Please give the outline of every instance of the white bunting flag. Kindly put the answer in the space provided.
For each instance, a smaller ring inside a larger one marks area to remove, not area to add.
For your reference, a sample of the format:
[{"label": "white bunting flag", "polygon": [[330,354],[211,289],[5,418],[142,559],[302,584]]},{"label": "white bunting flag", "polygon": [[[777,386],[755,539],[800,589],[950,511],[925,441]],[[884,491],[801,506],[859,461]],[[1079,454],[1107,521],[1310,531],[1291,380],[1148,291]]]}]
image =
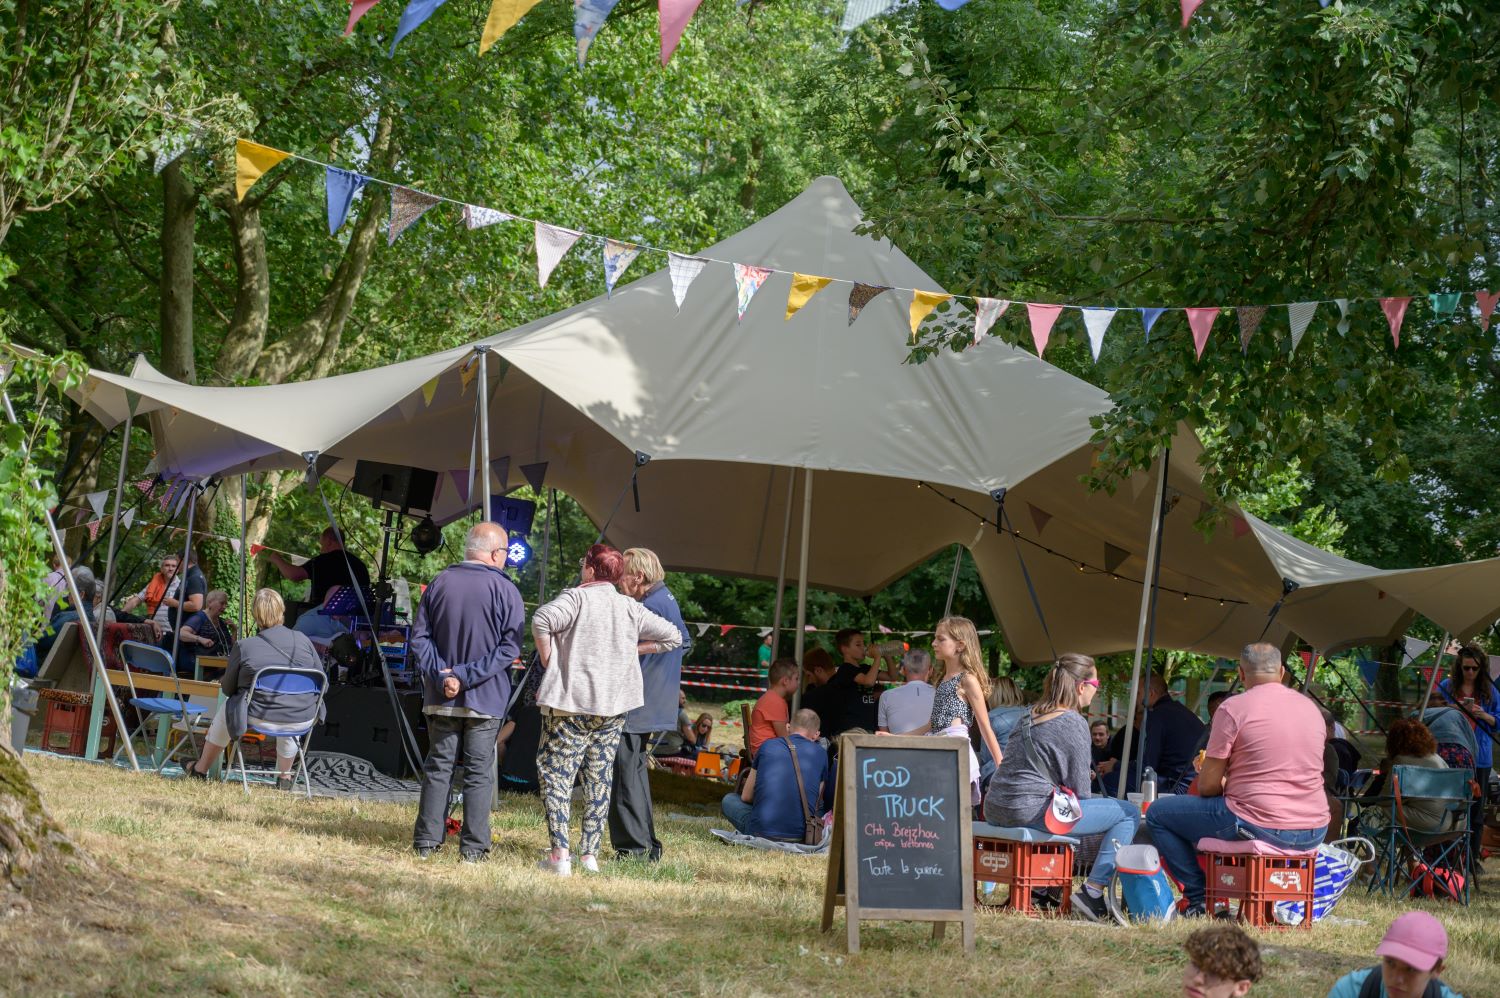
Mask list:
[{"label": "white bunting flag", "polygon": [[86,500],[96,516],[103,516],[104,512],[105,502],[109,495],[109,490],[104,490],[91,493],[86,496]]},{"label": "white bunting flag", "polygon": [[975,322],[973,342],[976,344],[987,335],[994,323],[1002,316],[1009,305],[1011,301],[979,297],[975,299]]},{"label": "white bunting flag", "polygon": [[712,625],[706,622],[696,624],[697,629],[697,633],[700,638],[706,635]]},{"label": "white bunting flag", "polygon": [[1094,362],[1098,361],[1106,332],[1117,310],[1113,308],[1091,307],[1086,307],[1081,309]]},{"label": "white bunting flag", "polygon": [[581,236],[581,232],[556,227],[539,222],[535,222],[535,241],[538,268],[539,286],[544,288],[555,266]]},{"label": "white bunting flag", "polygon": [[1295,352],[1312,319],[1317,307],[1318,301],[1293,303],[1287,306],[1292,340],[1292,351]]},{"label": "white bunting flag", "polygon": [[481,228],[500,223],[515,220],[515,217],[505,212],[481,206],[465,204],[463,212],[463,219],[467,228],[471,230]]},{"label": "white bunting flag", "polygon": [[127,530],[132,526],[136,511],[133,507],[125,511],[121,518],[121,522]]},{"label": "white bunting flag", "polygon": [[238,555],[241,550],[241,543],[239,538],[229,538],[229,543],[234,553]]},{"label": "white bunting flag", "polygon": [[679,311],[691,285],[707,265],[708,260],[669,252],[669,270],[674,300]]},{"label": "white bunting flag", "polygon": [[1340,335],[1344,335],[1348,333],[1350,328],[1350,323],[1348,318],[1349,310],[1349,300],[1346,298],[1339,298],[1334,300],[1340,311],[1340,318],[1336,326],[1336,330]]},{"label": "white bunting flag", "polygon": [[840,27],[846,32],[854,30],[870,19],[885,13],[897,5],[898,0],[848,0]]}]

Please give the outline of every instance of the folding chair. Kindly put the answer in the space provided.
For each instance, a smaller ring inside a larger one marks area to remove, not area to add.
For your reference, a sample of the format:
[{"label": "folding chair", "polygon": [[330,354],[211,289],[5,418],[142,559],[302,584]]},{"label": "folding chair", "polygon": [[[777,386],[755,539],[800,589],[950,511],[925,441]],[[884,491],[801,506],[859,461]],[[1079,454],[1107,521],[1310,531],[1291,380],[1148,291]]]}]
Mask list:
[{"label": "folding chair", "polygon": [[[1412,766],[1394,766],[1390,774],[1391,796],[1383,800],[1384,822],[1376,877],[1370,887],[1391,895],[1405,897],[1426,878],[1431,878],[1435,890],[1462,904],[1468,905],[1472,875],[1469,845],[1472,771],[1464,769],[1436,769]],[[1451,824],[1436,831],[1412,829],[1407,822],[1406,805],[1413,799],[1442,802],[1445,819],[1451,818]],[[1432,875],[1438,869],[1452,870],[1462,878],[1456,886],[1445,878]]]},{"label": "folding chair", "polygon": [[[312,730],[317,723],[328,682],[327,674],[319,669],[313,669],[272,666],[257,672],[247,693],[247,731],[275,738],[287,737],[293,739],[297,750],[298,767],[308,799],[312,798],[309,778],[305,763],[305,751]],[[249,792],[248,775],[241,746],[237,740],[232,745],[228,767],[232,769],[234,758],[238,756],[242,781],[245,791]],[[277,720],[268,719],[265,712],[274,707]]]},{"label": "folding chair", "polygon": [[[177,680],[170,653],[157,646],[129,640],[120,642],[119,653],[126,667],[126,676],[133,696],[128,700],[140,716],[138,725],[127,737],[126,741],[130,742],[143,731],[148,721],[154,718],[158,721],[158,742],[165,744],[172,721],[183,720],[186,737],[177,741],[156,765],[158,775],[186,742],[197,753],[192,719],[205,713],[204,707],[173,697],[139,697],[130,676],[132,670],[170,677]],[[116,759],[122,749],[116,751]]]}]

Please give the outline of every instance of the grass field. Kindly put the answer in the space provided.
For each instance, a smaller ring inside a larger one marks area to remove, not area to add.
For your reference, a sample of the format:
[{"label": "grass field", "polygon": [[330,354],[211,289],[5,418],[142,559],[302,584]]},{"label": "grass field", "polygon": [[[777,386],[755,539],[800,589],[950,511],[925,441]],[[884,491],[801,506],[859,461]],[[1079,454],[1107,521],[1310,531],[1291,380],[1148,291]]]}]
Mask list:
[{"label": "grass field", "polygon": [[[842,918],[827,938],[817,931],[824,861],[736,850],[710,837],[708,811],[686,802],[658,802],[658,825],[667,853],[662,864],[608,863],[600,876],[554,880],[533,869],[546,840],[537,800],[509,797],[496,813],[493,861],[481,866],[461,866],[452,844],[431,862],[416,862],[409,850],[413,807],[345,801],[308,801],[266,789],[246,797],[238,785],[206,786],[29,754],[29,765],[54,814],[98,862],[98,872],[34,885],[32,913],[0,924],[0,990],[7,994],[440,995],[559,994],[720,995],[1174,995],[1180,993],[1180,942],[1191,926],[1119,928],[981,912],[976,955],[965,959],[952,931],[946,943],[929,943],[927,925],[866,923],[861,955],[843,953]],[[1337,975],[1372,961],[1373,947],[1398,906],[1360,896],[1347,897],[1337,913],[1366,925],[1319,925],[1312,933],[1264,932],[1268,972],[1253,996],[1322,996]],[[1500,904],[1493,893],[1480,896],[1469,910],[1427,903],[1448,925],[1453,944],[1448,981],[1470,997],[1500,994]]]}]

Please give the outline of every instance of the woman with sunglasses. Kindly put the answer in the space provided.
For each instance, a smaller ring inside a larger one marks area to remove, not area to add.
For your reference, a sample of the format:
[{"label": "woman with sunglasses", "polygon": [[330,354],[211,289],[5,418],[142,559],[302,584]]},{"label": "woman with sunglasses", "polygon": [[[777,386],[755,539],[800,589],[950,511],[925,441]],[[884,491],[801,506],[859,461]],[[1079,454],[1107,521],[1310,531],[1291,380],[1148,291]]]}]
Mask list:
[{"label": "woman with sunglasses", "polygon": [[1438,685],[1438,692],[1446,701],[1465,713],[1474,731],[1476,745],[1475,758],[1475,779],[1480,789],[1471,811],[1472,847],[1477,862],[1482,834],[1489,779],[1493,763],[1494,740],[1497,733],[1497,718],[1500,714],[1500,699],[1489,674],[1487,654],[1476,645],[1466,644],[1460,648],[1448,677]]},{"label": "woman with sunglasses", "polygon": [[1068,652],[1057,659],[1045,681],[1041,697],[1016,724],[984,801],[984,819],[994,825],[1045,830],[1044,821],[1055,787],[1071,789],[1079,799],[1082,816],[1069,835],[1106,834],[1083,889],[1072,896],[1072,907],[1091,921],[1109,921],[1103,894],[1114,874],[1116,845],[1131,843],[1141,819],[1138,806],[1110,797],[1091,797],[1089,793],[1092,752],[1089,724],[1084,714],[1100,688],[1093,658]]}]

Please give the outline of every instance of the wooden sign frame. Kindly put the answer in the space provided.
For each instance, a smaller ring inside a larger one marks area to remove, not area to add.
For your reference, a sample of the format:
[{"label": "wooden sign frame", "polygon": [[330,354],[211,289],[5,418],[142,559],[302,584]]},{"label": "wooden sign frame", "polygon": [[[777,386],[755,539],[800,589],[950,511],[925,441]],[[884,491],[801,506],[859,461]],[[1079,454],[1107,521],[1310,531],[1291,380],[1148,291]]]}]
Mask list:
[{"label": "wooden sign frame", "polygon": [[[943,940],[948,922],[960,922],[963,950],[972,954],[975,948],[975,913],[970,793],[969,746],[966,740],[954,737],[844,735],[840,742],[840,760],[826,878],[821,931],[831,931],[836,907],[845,907],[848,953],[860,952],[860,921],[868,920],[932,921],[932,939]],[[953,788],[957,804],[961,887],[961,907],[957,909],[890,908],[863,906],[860,899],[858,869],[846,869],[846,860],[856,855],[858,836],[856,796],[857,749],[868,748],[950,752],[957,754],[958,785]]]}]

